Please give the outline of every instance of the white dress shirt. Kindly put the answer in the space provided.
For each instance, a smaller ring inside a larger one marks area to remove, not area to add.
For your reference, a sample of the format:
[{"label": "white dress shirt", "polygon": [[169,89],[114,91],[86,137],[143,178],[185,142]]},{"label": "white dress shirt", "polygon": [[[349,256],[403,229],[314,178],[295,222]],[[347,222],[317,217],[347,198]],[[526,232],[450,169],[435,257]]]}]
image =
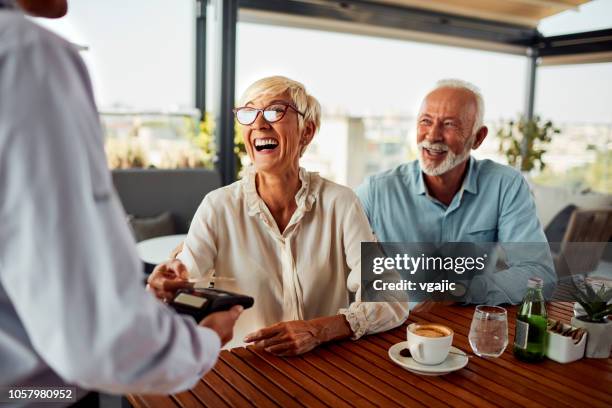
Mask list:
[{"label": "white dress shirt", "polygon": [[111,178],[106,166],[100,123],[86,69],[78,53],[68,42],[31,22],[16,10],[0,9],[0,386],[26,385],[47,386],[69,383],[86,388],[118,393],[169,393],[192,387],[204,373],[216,363],[221,341],[214,331],[196,325],[193,320],[177,315],[143,289],[141,265],[121,207],[113,191]]},{"label": "white dress shirt", "polygon": [[[317,174],[300,169],[301,187],[295,197],[297,209],[282,234],[267,207],[256,191],[254,170],[249,166],[243,179],[208,194],[199,207],[193,220],[182,251],[178,257],[186,266],[193,280],[206,287],[214,278],[214,287],[253,296],[255,300],[254,307],[243,312],[234,329],[234,339],[228,346],[238,346],[246,334],[278,322],[344,314],[356,338],[366,334],[387,330],[397,326],[406,319],[408,312],[407,304],[398,302],[365,303],[360,301],[360,253],[362,241],[370,242],[375,240],[359,200],[352,190],[324,179]],[[354,302],[349,305],[349,292],[356,293]]]}]

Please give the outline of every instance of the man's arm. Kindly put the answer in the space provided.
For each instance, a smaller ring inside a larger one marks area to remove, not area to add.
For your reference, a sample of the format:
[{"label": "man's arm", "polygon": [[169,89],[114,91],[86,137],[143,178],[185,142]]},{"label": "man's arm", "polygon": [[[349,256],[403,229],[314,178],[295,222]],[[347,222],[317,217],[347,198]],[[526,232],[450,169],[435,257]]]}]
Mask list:
[{"label": "man's arm", "polygon": [[141,287],[142,268],[105,166],[101,132],[84,67],[77,54],[67,46],[61,48],[54,37],[51,41],[30,44],[10,52],[9,57],[0,61],[0,195],[0,279],[26,330],[34,348],[46,363],[66,381],[87,388],[119,393],[134,392],[169,393],[190,388],[216,361],[221,342],[216,333],[174,313]]},{"label": "man's arm", "polygon": [[527,282],[530,277],[539,277],[544,280],[546,296],[552,294],[556,281],[556,275],[547,240],[537,217],[535,205],[527,183],[522,176],[517,175],[515,180],[511,183],[502,196],[500,204],[500,215],[498,223],[498,240],[505,255],[508,268],[498,272],[490,273],[474,278],[470,290],[472,297],[469,303],[484,303],[493,304],[510,303],[515,304],[521,301],[527,287]]}]

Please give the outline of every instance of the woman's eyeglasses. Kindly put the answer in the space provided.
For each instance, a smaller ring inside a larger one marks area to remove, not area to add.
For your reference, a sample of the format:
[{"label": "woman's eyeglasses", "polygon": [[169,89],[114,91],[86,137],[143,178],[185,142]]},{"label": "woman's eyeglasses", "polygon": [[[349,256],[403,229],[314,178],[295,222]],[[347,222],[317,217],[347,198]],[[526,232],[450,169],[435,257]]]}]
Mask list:
[{"label": "woman's eyeglasses", "polygon": [[279,121],[282,119],[289,108],[293,109],[294,111],[303,116],[305,115],[292,105],[290,104],[274,103],[262,109],[258,109],[253,107],[244,107],[234,108],[233,111],[238,122],[243,125],[250,125],[255,122],[257,115],[261,112],[265,121],[269,123],[274,123]]}]

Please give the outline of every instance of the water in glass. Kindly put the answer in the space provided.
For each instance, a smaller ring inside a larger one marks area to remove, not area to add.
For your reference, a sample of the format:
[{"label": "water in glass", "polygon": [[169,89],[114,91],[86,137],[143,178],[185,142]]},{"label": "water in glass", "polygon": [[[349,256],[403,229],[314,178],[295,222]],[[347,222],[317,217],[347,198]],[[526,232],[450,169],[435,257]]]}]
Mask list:
[{"label": "water in glass", "polygon": [[475,354],[481,357],[499,357],[504,351],[508,343],[507,311],[502,307],[481,305],[476,307],[471,324],[469,335],[469,343]]}]

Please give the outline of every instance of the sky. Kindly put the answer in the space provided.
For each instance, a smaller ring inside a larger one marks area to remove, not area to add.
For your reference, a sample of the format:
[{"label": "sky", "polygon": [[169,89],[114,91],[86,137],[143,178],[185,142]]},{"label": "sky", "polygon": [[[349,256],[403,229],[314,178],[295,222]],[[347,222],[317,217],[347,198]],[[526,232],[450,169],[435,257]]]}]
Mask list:
[{"label": "sky", "polygon": [[[404,41],[308,30],[239,23],[237,34],[237,94],[241,92],[253,81],[264,76],[280,74],[299,80],[320,100],[326,112],[359,115],[415,114],[423,96],[438,79],[451,77],[469,80],[481,88],[486,102],[485,117],[489,120],[507,119],[521,112],[524,106],[527,61],[525,57]],[[68,16],[56,21],[43,21],[45,25],[74,42],[89,47],[82,54],[90,70],[98,104],[102,110],[119,106],[141,109],[169,110],[194,107],[194,0],[104,0],[71,0]],[[585,122],[612,123],[612,105],[608,102],[612,91],[612,63],[538,68],[536,113],[559,122]],[[544,20],[539,28],[546,35],[611,27],[612,0],[596,0],[581,7]],[[273,48],[265,48],[272,42]]]}]

